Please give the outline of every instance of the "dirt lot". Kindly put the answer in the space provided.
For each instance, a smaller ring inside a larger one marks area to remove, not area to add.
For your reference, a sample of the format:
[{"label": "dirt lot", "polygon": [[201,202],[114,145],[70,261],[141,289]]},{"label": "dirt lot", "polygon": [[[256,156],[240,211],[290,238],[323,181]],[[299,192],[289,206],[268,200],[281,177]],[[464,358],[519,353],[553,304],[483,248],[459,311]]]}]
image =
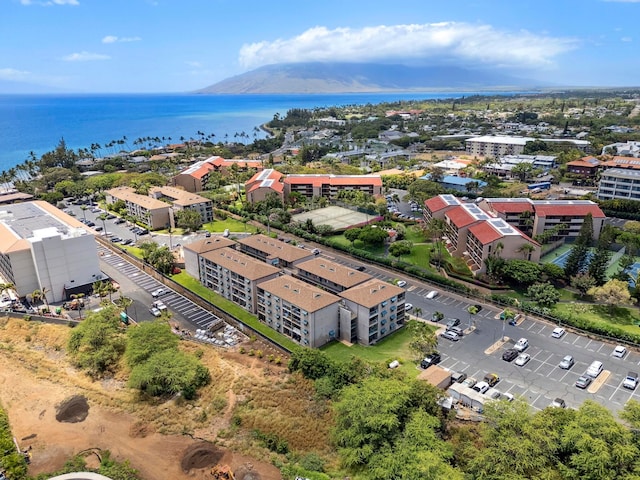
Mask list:
[{"label": "dirt lot", "polygon": [[[264,376],[265,368],[279,375],[285,375],[284,368],[267,365],[265,361],[237,353],[220,353],[206,345],[202,361],[209,366],[214,382],[203,395],[222,396],[224,402],[215,416],[210,413],[206,422],[194,423],[193,419],[201,406],[181,403],[173,399],[157,405],[142,405],[133,401],[132,394],[118,378],[95,383],[71,367],[66,361],[63,349],[69,329],[2,318],[0,322],[0,402],[8,413],[13,433],[23,449],[31,446],[32,462],[28,472],[32,475],[57,470],[72,456],[84,451],[99,453],[108,449],[117,460],[127,459],[143,478],[150,480],[169,478],[177,480],[210,479],[210,467],[218,463],[229,465],[235,471],[237,480],[276,480],[281,478],[280,471],[268,463],[233,452],[225,446],[230,442],[218,437],[218,433],[227,428],[236,403],[235,385],[247,377],[258,383]],[[96,455],[88,452],[87,461],[89,465],[98,461]]]}]

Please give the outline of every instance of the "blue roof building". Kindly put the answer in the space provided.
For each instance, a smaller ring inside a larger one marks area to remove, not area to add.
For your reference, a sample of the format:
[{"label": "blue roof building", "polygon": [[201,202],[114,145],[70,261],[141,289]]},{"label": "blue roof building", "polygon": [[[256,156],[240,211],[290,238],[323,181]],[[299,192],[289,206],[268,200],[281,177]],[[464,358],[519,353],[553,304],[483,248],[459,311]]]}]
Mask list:
[{"label": "blue roof building", "polygon": [[[481,190],[487,186],[487,183],[481,180],[467,177],[463,177],[455,176],[445,175],[439,183],[442,187],[448,190],[454,190],[462,192],[468,192],[467,188],[467,184],[473,182],[477,182],[478,186],[478,190]],[[427,174],[419,178],[425,180],[430,180],[431,174]]]}]

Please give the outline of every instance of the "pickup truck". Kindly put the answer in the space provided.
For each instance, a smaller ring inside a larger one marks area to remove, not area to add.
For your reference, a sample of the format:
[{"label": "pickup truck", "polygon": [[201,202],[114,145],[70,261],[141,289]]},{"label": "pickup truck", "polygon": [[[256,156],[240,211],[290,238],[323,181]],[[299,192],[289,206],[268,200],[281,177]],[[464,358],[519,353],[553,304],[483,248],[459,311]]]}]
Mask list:
[{"label": "pickup truck", "polygon": [[163,301],[159,300],[157,300],[153,302],[152,307],[156,308],[161,311],[166,310],[167,308]]}]

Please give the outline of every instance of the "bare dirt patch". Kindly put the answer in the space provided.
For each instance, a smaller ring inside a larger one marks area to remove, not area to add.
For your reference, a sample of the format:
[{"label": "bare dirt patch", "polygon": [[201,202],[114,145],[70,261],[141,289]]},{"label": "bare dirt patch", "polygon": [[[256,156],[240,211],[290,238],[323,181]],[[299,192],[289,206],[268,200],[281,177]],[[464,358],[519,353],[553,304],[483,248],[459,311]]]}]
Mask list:
[{"label": "bare dirt patch", "polygon": [[[218,430],[230,428],[228,422],[234,407],[238,379],[251,379],[256,382],[269,382],[263,376],[266,363],[246,356],[231,355],[228,359],[211,347],[205,347],[203,359],[211,371],[215,381],[203,390],[200,402],[187,404],[168,399],[154,404],[136,402],[132,392],[120,385],[120,381],[106,382],[94,381],[70,366],[60,348],[66,344],[67,328],[0,319],[0,404],[8,413],[13,435],[20,440],[21,448],[33,447],[29,474],[33,476],[58,470],[72,457],[82,452],[110,450],[113,459],[128,460],[143,479],[211,480],[210,469],[215,462],[230,466],[235,472],[252,465],[246,472],[259,475],[261,480],[278,480],[282,478],[278,469],[267,462],[230,450],[227,445],[237,439],[217,437]],[[197,420],[206,410],[213,395],[228,398],[229,403],[214,415],[209,413],[204,421]],[[94,467],[94,454],[84,457]],[[184,348],[203,349],[199,345],[188,346]],[[27,332],[31,337],[29,341],[24,340]],[[245,480],[252,480],[257,477],[245,476]]]}]

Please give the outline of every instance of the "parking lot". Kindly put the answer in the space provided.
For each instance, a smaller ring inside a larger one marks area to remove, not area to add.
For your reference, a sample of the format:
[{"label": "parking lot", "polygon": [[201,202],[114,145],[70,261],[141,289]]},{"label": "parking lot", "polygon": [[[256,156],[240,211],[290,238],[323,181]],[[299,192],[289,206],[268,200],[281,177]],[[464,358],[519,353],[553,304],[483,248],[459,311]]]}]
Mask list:
[{"label": "parking lot", "polygon": [[[219,320],[217,316],[192,302],[183,296],[172,290],[166,287],[156,280],[119,256],[113,253],[107,248],[98,244],[98,252],[100,256],[100,260],[114,269],[124,277],[148,293],[148,307],[153,301],[152,292],[162,287],[167,293],[159,297],[173,314],[177,314],[192,325],[194,329],[199,329],[206,330],[213,324]],[[146,312],[140,316],[140,320],[150,320],[154,317]],[[114,278],[117,282],[119,278]]]}]

